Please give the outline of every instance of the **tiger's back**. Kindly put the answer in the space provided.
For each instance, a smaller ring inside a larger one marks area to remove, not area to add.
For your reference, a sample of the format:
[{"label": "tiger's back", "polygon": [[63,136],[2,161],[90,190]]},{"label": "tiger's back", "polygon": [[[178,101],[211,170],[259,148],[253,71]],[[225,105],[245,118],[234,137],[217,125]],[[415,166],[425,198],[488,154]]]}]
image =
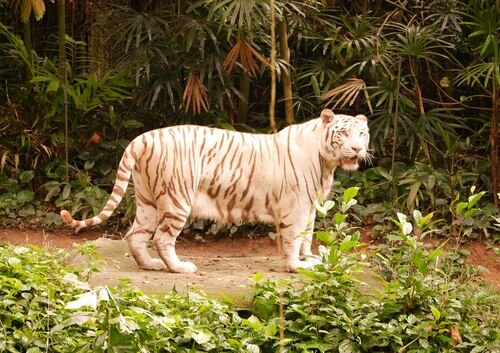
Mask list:
[{"label": "tiger's back", "polygon": [[[179,176],[188,175],[193,182],[185,188],[195,190],[190,215],[196,218],[206,218],[231,223],[238,220],[251,221],[272,222],[273,218],[270,210],[272,189],[263,192],[266,187],[263,183],[267,178],[267,185],[273,184],[274,176],[273,165],[277,164],[277,156],[271,153],[274,148],[275,135],[260,135],[243,133],[203,127],[185,126],[174,129],[178,135],[173,139],[184,141],[186,135],[193,136],[192,144],[183,147],[196,158],[191,158],[192,164],[183,166],[183,173]],[[168,180],[176,170],[176,167],[166,170],[167,175],[162,176]],[[182,188],[182,183],[176,183]],[[196,135],[202,134],[201,139]]]}]

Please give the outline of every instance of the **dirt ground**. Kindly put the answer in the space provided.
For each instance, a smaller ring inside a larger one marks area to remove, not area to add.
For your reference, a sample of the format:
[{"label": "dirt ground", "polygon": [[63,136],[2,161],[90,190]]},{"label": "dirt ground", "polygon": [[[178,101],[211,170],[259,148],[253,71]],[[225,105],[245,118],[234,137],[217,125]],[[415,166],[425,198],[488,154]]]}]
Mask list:
[{"label": "dirt ground", "polygon": [[[265,272],[278,274],[283,272],[282,264],[277,261],[278,250],[275,242],[268,237],[256,237],[251,239],[243,237],[233,238],[228,237],[204,238],[196,240],[192,235],[178,237],[177,252],[181,258],[198,259],[198,273],[208,281],[207,271],[217,271],[218,266],[222,268],[225,259],[241,259],[233,262],[228,275],[236,273],[241,277],[248,278],[252,277],[256,272],[254,265],[267,261],[271,258],[275,261],[263,268]],[[28,244],[56,248],[72,248],[73,244],[101,238],[118,239],[121,237],[104,234],[99,230],[88,230],[77,235],[73,234],[68,228],[50,232],[26,230],[0,229],[0,244],[4,242],[15,244]],[[470,252],[468,261],[485,269],[481,272],[485,279],[500,287],[500,256],[496,255],[494,251],[481,242],[473,242],[462,246]],[[207,262],[204,267],[203,259],[212,259]],[[224,281],[224,278],[217,277],[218,280]],[[222,270],[220,275],[225,276]]]},{"label": "dirt ground", "polygon": [[[179,236],[176,247],[179,254],[194,256],[203,256],[209,253],[224,256],[244,257],[249,256],[271,256],[277,254],[277,248],[275,242],[268,237],[250,238],[234,238],[226,237],[222,238],[214,237],[197,240],[191,235]],[[31,244],[44,247],[55,248],[72,248],[74,243],[81,243],[102,238],[119,239],[122,235],[113,235],[104,233],[99,230],[86,230],[74,235],[71,229],[59,229],[55,231],[41,231],[9,229],[0,229],[0,243],[9,243],[19,245]]]}]

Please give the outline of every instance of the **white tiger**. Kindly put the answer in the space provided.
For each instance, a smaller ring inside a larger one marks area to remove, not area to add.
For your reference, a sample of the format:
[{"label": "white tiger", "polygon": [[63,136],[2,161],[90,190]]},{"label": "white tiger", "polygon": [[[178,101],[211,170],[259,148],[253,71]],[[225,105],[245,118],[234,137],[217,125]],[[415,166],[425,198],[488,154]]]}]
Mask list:
[{"label": "white tiger", "polygon": [[[131,175],[133,176],[137,209],[134,222],[126,237],[131,252],[141,269],[162,270],[168,267],[172,272],[192,273],[198,270],[193,263],[179,260],[175,250],[176,238],[183,228],[188,217],[208,219],[230,223],[238,220],[268,222],[274,223],[281,237],[288,271],[295,271],[300,267],[310,267],[319,261],[311,254],[312,233],[315,216],[314,202],[318,199],[326,200],[331,188],[335,169],[339,166],[348,171],[358,170],[360,160],[368,158],[369,131],[366,117],[362,115],[353,116],[335,114],[326,108],[319,118],[300,124],[289,126],[272,135],[243,133],[199,126],[186,125],[170,127],[149,131],[137,137],[128,145],[120,162],[113,191],[103,210],[96,216],[82,221],[74,220],[68,211],[61,211],[61,216],[66,223],[77,230],[100,223],[110,217],[123,197]],[[147,243],[152,237],[160,259],[152,258],[146,250]]]}]

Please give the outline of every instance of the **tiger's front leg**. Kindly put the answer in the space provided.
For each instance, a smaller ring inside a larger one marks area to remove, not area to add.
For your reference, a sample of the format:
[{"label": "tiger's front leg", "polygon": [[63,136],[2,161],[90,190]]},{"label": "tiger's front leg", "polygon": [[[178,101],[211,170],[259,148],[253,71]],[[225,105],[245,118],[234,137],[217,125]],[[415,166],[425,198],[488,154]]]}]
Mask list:
[{"label": "tiger's front leg", "polygon": [[[282,238],[286,262],[287,270],[290,272],[297,272],[297,268],[309,268],[314,266],[320,262],[316,256],[312,255],[311,248],[314,219],[309,214],[306,216],[299,214],[292,213],[282,220],[277,228]],[[304,260],[299,259],[301,254],[305,256]]]},{"label": "tiger's front leg", "polygon": [[314,223],[316,215],[316,210],[314,207],[310,214],[307,222],[307,226],[304,232],[301,236],[302,236],[302,241],[300,249],[300,255],[305,258],[311,260],[317,259],[317,256],[313,255],[311,248],[312,248],[313,236],[314,227]]}]

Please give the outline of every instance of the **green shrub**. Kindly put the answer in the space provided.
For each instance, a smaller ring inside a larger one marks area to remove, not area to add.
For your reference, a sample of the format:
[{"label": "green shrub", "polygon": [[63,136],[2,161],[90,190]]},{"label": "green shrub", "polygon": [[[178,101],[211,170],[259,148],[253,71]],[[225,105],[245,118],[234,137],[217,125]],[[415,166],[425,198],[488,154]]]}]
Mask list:
[{"label": "green shrub", "polygon": [[373,252],[353,251],[361,246],[358,232],[351,233],[348,228],[339,226],[345,222],[344,213],[353,203],[346,199],[346,195],[353,197],[347,188],[342,205],[342,212],[335,213],[330,232],[324,231],[319,235],[328,245],[320,250],[324,261],[313,270],[303,270],[300,277],[278,281],[255,278],[256,285],[255,304],[260,316],[272,322],[283,322],[284,338],[281,343],[287,352],[313,351],[318,352],[499,352],[499,329],[497,315],[499,311],[498,294],[477,282],[472,285],[475,277],[468,278],[464,277],[463,265],[454,251],[446,252],[441,247],[433,248],[420,242],[417,237],[412,235],[415,229],[424,230],[431,222],[431,216],[414,215],[415,225],[408,222],[405,215],[398,213],[398,219],[394,221],[399,230],[388,235],[389,243],[375,248]]},{"label": "green shrub", "polygon": [[327,218],[328,211],[337,206],[333,200],[317,207],[326,229],[316,234],[326,244],[320,247],[321,263],[314,268],[301,270],[299,275],[280,280],[264,280],[262,273],[255,276],[254,300],[256,314],[245,318],[233,309],[194,290],[182,295],[176,291],[164,296],[149,296],[124,281],[117,287],[101,286],[91,288],[86,279],[101,265],[92,245],[79,246],[79,251],[90,259],[79,268],[66,266],[68,255],[63,251],[50,251],[34,247],[0,246],[0,352],[198,352],[394,352],[499,352],[499,294],[476,277],[474,269],[465,271],[462,253],[424,244],[420,240],[433,226],[432,215],[423,216],[415,210],[411,224],[401,212],[393,222],[398,229],[387,235],[388,243],[368,250],[360,241],[360,234],[347,223],[349,209],[356,206],[357,187],[345,190],[332,219]]}]

